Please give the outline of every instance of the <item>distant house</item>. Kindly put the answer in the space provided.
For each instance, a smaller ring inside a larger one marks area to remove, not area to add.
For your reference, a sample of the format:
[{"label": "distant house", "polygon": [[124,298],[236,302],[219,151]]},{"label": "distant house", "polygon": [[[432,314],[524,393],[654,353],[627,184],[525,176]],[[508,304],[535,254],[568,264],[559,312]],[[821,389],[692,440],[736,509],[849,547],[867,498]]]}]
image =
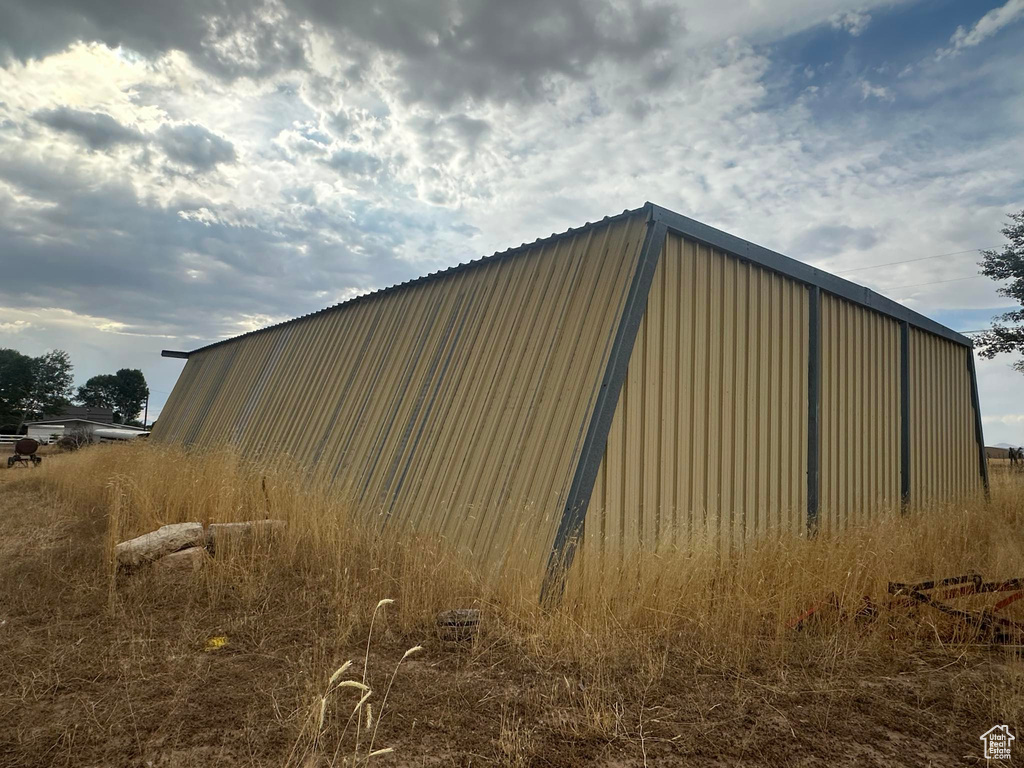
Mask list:
[{"label": "distant house", "polygon": [[84,442],[104,442],[129,440],[148,435],[149,431],[144,428],[74,417],[72,418],[54,418],[26,423],[27,436],[45,444],[59,440],[64,437],[75,437]]},{"label": "distant house", "polygon": [[69,406],[65,407],[61,413],[55,418],[64,419],[81,419],[99,423],[112,424],[114,413],[112,409],[100,407],[78,406]]}]

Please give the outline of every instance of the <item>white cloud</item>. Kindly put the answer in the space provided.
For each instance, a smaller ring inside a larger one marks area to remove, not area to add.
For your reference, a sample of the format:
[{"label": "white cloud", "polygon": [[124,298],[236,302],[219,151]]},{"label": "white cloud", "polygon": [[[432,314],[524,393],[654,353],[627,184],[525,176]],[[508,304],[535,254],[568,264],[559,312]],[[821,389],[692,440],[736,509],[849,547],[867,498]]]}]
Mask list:
[{"label": "white cloud", "polygon": [[834,14],[830,17],[829,22],[833,28],[847,31],[851,36],[856,37],[862,34],[867,28],[871,21],[871,15],[858,11],[848,11]]},{"label": "white cloud", "polygon": [[39,330],[44,329],[57,332],[65,330],[78,329],[96,331],[103,333],[150,338],[174,338],[166,334],[144,332],[138,327],[109,318],[74,312],[65,308],[51,307],[34,307],[28,308],[0,306],[0,333],[20,333],[30,329]]},{"label": "white cloud", "polygon": [[940,49],[936,52],[936,59],[942,59],[955,54],[968,47],[974,47],[1024,16],[1024,0],[1009,0],[1004,5],[988,12],[969,30],[960,25],[950,39],[950,43],[948,47]]},{"label": "white cloud", "polygon": [[987,425],[1001,425],[1024,426],[1024,414],[1010,413],[1012,414],[1004,414],[996,416],[985,416],[982,421]]},{"label": "white cloud", "polygon": [[234,328],[223,337],[228,338],[237,335],[280,323],[291,318],[287,316],[271,316],[263,314],[240,314],[234,324]]},{"label": "white cloud", "polygon": [[882,101],[891,102],[896,99],[890,88],[874,84],[865,79],[860,79],[858,83],[861,92],[862,100],[866,100],[870,98],[874,98]]}]

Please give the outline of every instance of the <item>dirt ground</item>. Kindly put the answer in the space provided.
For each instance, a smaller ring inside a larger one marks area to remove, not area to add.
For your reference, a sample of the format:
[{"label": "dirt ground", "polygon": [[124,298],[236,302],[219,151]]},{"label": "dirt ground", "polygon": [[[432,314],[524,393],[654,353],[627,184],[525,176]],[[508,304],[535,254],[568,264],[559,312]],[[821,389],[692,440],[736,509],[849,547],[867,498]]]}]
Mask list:
[{"label": "dirt ground", "polygon": [[[383,766],[574,766],[709,765],[954,766],[983,764],[979,735],[1011,714],[998,711],[1003,702],[1018,700],[1022,677],[1019,650],[986,648],[930,653],[876,664],[807,652],[796,641],[791,664],[762,669],[752,662],[742,670],[705,665],[684,647],[668,648],[657,667],[631,665],[627,657],[597,678],[562,660],[535,654],[527,640],[486,626],[474,645],[447,644],[427,632],[406,636],[383,619],[371,652],[370,676],[379,686],[406,649],[421,643],[425,649],[404,662],[392,688],[378,746],[395,749],[370,761]],[[0,766],[271,766],[298,760],[292,751],[330,672],[344,659],[362,660],[366,634],[333,635],[340,622],[335,603],[319,599],[316,587],[282,573],[256,589],[236,590],[196,578],[169,584],[144,574],[112,586],[104,556],[104,510],[62,510],[24,470],[0,471]],[[379,596],[353,596],[353,612]],[[228,639],[222,647],[210,647],[214,636]]]}]

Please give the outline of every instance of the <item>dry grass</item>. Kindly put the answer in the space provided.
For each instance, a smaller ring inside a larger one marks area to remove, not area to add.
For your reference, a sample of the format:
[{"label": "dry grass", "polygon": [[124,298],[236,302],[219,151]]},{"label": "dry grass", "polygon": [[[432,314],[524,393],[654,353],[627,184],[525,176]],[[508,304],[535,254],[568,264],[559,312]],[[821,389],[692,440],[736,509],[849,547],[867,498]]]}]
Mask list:
[{"label": "dry grass", "polygon": [[[886,583],[979,572],[989,579],[1024,576],[1024,476],[994,465],[991,502],[941,506],[909,517],[881,513],[871,525],[836,538],[770,540],[726,562],[702,548],[636,558],[609,579],[588,574],[571,582],[566,601],[554,612],[539,609],[536,578],[515,559],[502,579],[466,568],[440,541],[381,534],[342,497],[307,486],[294,469],[247,466],[229,452],[199,456],[155,445],[103,446],[49,459],[39,471],[16,470],[0,475],[6,510],[0,553],[0,668],[6,679],[0,710],[0,764],[196,764],[263,765],[332,763],[548,765],[698,763],[707,760],[771,764],[817,760],[852,764],[922,761],[952,765],[977,752],[977,735],[995,722],[1024,723],[1024,670],[1014,650],[996,647],[930,609],[887,609]],[[145,571],[127,578],[115,575],[110,554],[115,542],[170,522],[243,520],[268,517],[289,521],[281,540],[218,555],[189,583],[166,585]],[[433,616],[451,607],[482,607],[486,621],[470,647],[446,646],[437,637]],[[839,604],[799,632],[786,627],[787,620],[834,595]],[[855,620],[867,595],[879,612],[873,621]],[[374,690],[354,712],[361,688],[335,686],[350,678]],[[225,648],[205,651],[209,637],[227,636]],[[354,666],[329,684],[331,674],[351,658]],[[1007,613],[1024,619],[1024,600]],[[408,648],[425,648],[399,663]],[[375,611],[381,597],[395,601]]]}]

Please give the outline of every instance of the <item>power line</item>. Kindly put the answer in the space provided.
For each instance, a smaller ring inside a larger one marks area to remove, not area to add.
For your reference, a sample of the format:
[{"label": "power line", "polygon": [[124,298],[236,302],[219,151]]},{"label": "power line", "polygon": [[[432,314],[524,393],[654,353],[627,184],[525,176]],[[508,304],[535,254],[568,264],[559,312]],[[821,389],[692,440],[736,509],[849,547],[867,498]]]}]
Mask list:
[{"label": "power line", "polygon": [[901,289],[927,286],[955,282],[977,279],[987,276],[983,275],[973,275],[973,276],[944,280],[934,281],[923,283],[889,287],[882,289],[889,291]]},{"label": "power line", "polygon": [[848,274],[854,272],[869,270],[884,267],[909,263],[969,253],[997,248],[1000,246],[992,246],[990,247],[985,247],[969,249],[961,251],[939,254],[935,255],[885,263],[867,266],[840,271],[833,273],[839,275]]}]

